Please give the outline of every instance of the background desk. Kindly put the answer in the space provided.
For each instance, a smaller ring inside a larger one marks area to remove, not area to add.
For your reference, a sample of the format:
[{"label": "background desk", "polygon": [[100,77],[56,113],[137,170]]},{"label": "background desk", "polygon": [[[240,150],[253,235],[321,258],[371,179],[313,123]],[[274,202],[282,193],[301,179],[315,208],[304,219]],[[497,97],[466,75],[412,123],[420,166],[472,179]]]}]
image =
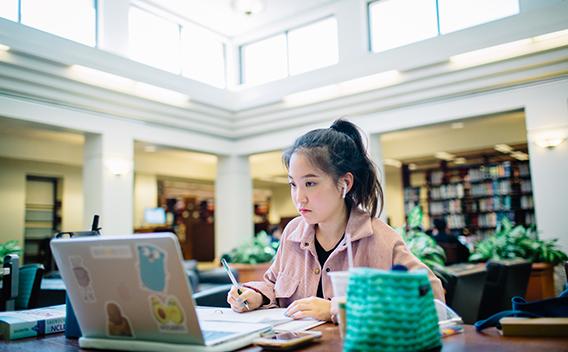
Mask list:
[{"label": "background desk", "polygon": [[[508,351],[512,352],[535,351],[568,351],[568,338],[543,338],[505,337],[501,336],[496,329],[489,329],[483,334],[476,333],[473,326],[466,326],[464,333],[444,338],[442,351]],[[65,351],[80,351],[77,340],[67,340],[63,334],[55,334],[40,338],[31,338],[6,342],[0,342],[0,350],[8,350],[12,352],[29,351],[56,352]],[[325,324],[314,329],[323,332],[322,342],[308,346],[302,350],[314,352],[318,351],[325,352],[342,351],[342,342],[339,336],[338,327],[332,324]],[[240,352],[262,351],[257,347],[247,347]]]}]

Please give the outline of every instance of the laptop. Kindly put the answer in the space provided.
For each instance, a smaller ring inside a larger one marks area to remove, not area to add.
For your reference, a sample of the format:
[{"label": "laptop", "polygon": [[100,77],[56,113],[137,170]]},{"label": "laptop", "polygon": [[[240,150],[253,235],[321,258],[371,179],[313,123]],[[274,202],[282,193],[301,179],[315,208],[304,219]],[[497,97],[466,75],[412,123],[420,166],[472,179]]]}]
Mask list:
[{"label": "laptop", "polygon": [[271,329],[269,324],[199,321],[187,276],[183,267],[180,247],[176,236],[170,233],[157,233],[125,236],[95,236],[51,240],[51,249],[65,285],[82,333],[79,344],[83,348],[96,348],[147,351],[189,351],[228,351],[248,345],[262,333]]}]

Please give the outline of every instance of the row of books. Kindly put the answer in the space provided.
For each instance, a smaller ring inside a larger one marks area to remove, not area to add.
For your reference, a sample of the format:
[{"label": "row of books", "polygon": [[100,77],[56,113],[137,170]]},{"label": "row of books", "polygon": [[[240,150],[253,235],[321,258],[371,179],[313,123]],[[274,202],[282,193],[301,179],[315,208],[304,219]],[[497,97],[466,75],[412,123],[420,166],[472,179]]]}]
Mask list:
[{"label": "row of books", "polygon": [[460,183],[456,184],[452,184],[444,185],[437,187],[432,187],[430,190],[430,198],[436,200],[455,198],[464,198],[465,193],[464,190],[464,185]]},{"label": "row of books", "polygon": [[486,166],[482,166],[479,168],[473,168],[468,170],[468,177],[471,182],[476,182],[488,179],[503,178],[510,177],[512,169],[510,162],[505,162],[498,165]]},{"label": "row of books", "polygon": [[503,180],[499,181],[495,180],[492,182],[488,182],[479,184],[475,184],[471,186],[470,194],[475,197],[482,196],[503,195],[507,195],[512,193],[511,180]]}]

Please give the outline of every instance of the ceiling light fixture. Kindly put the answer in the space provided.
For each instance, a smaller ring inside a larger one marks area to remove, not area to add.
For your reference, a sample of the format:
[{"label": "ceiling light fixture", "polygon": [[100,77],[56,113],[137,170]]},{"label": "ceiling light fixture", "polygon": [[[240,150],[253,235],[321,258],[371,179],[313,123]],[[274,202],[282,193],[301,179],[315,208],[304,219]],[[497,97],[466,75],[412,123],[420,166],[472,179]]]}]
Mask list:
[{"label": "ceiling light fixture", "polygon": [[144,146],[144,151],[147,152],[152,153],[157,151],[157,147],[154,145],[148,145]]},{"label": "ceiling light fixture", "polygon": [[524,161],[529,160],[529,157],[527,153],[522,152],[518,151],[515,151],[511,153],[511,156],[516,159],[520,161]]},{"label": "ceiling light fixture", "polygon": [[266,5],[264,0],[231,0],[231,7],[232,11],[237,13],[241,15],[250,16],[257,14],[261,12],[265,9]]},{"label": "ceiling light fixture", "polygon": [[542,137],[537,139],[536,138],[535,142],[539,147],[549,149],[553,149],[557,147],[561,144],[567,139],[563,137]]},{"label": "ceiling light fixture", "polygon": [[462,157],[459,157],[454,160],[454,164],[461,165],[466,163],[466,158]]},{"label": "ceiling light fixture", "polygon": [[384,165],[391,166],[398,168],[401,168],[402,166],[402,162],[398,160],[394,159],[387,158],[383,160]]},{"label": "ceiling light fixture", "polygon": [[0,44],[0,51],[6,51],[10,50],[10,47],[6,45],[2,44]]},{"label": "ceiling light fixture", "polygon": [[507,154],[511,153],[513,150],[514,149],[510,146],[506,144],[496,144],[494,147],[494,149],[502,153]]},{"label": "ceiling light fixture", "polygon": [[447,161],[451,161],[455,159],[456,157],[456,156],[450,153],[446,152],[436,152],[435,155],[436,158]]}]

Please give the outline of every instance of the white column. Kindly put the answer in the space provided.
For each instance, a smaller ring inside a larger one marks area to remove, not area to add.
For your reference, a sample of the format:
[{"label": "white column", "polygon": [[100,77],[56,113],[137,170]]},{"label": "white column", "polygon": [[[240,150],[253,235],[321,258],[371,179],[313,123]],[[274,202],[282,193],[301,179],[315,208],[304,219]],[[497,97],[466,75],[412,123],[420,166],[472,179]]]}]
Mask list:
[{"label": "white column", "polygon": [[568,251],[568,218],[566,210],[566,204],[568,197],[568,150],[568,140],[553,149],[547,149],[534,144],[539,139],[555,136],[568,137],[568,107],[567,103],[568,92],[561,89],[553,91],[546,91],[527,105],[525,110],[529,144],[530,164],[535,210],[537,225],[543,239],[559,238],[559,244],[564,251]]},{"label": "white column", "polygon": [[[378,178],[383,190],[383,195],[386,200],[386,175],[384,168],[382,150],[380,139],[380,134],[368,134],[367,137],[369,145],[368,150],[371,159],[377,167],[377,174]],[[380,219],[386,222],[387,214],[386,201],[383,201],[383,210],[380,216]]]},{"label": "white column", "polygon": [[236,247],[252,237],[254,232],[253,215],[252,179],[250,173],[250,168],[248,156],[236,156],[219,156],[217,166],[217,175],[215,183],[215,248],[216,258]]},{"label": "white column", "polygon": [[368,47],[367,12],[367,2],[357,1],[342,1],[337,3],[338,9],[335,15],[338,22],[338,28],[339,62],[353,62],[360,58],[369,54]]},{"label": "white column", "polygon": [[107,132],[103,134],[86,134],[84,152],[83,182],[84,198],[84,225],[86,229],[90,228],[94,214],[100,215],[100,225],[103,233],[112,235],[132,233],[133,229],[133,138],[120,132]]},{"label": "white column", "polygon": [[128,56],[129,32],[129,16],[130,0],[98,0],[98,21],[99,33],[98,42],[99,48],[123,56]]}]

